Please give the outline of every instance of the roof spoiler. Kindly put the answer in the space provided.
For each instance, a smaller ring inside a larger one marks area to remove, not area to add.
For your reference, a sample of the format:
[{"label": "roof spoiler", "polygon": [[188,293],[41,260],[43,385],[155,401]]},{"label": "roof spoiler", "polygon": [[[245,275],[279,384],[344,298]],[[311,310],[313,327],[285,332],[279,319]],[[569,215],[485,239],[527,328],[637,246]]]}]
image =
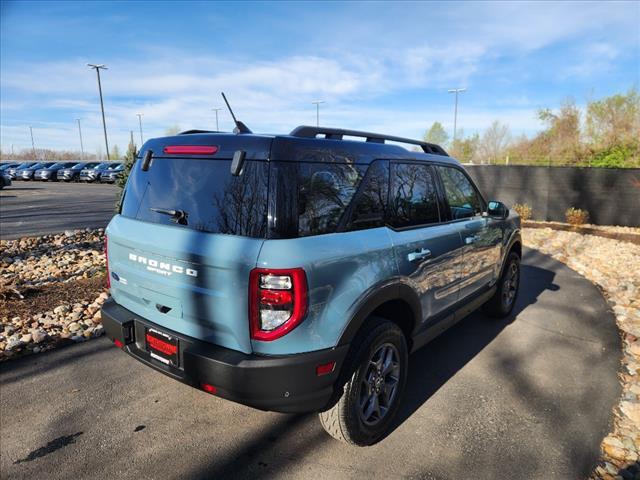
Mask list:
[{"label": "roof spoiler", "polygon": [[348,136],[365,138],[366,142],[377,143],[383,143],[390,141],[420,146],[425,153],[448,156],[448,154],[443,148],[438,145],[412,139],[362,131],[332,128],[308,126],[299,126],[290,133],[291,136],[301,138],[315,138],[319,135],[324,135],[326,139],[342,140],[344,136]]}]

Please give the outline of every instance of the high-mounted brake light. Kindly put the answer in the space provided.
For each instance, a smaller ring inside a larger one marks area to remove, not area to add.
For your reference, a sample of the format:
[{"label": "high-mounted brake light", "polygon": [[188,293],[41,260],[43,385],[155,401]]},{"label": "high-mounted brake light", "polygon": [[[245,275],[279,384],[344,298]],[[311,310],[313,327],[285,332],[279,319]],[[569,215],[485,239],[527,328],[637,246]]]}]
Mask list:
[{"label": "high-mounted brake light", "polygon": [[197,155],[210,155],[215,154],[218,150],[218,146],[189,145],[179,145],[177,146],[165,146],[163,150],[165,154],[174,154]]},{"label": "high-mounted brake light", "polygon": [[104,245],[104,250],[106,269],[106,282],[107,288],[111,288],[110,281],[110,275],[108,259],[108,238],[105,234]]},{"label": "high-mounted brake light", "polygon": [[249,311],[251,338],[255,340],[271,341],[283,336],[295,328],[303,319],[307,310],[307,283],[305,271],[301,268],[289,269],[269,269],[257,268],[250,271],[249,302]]}]

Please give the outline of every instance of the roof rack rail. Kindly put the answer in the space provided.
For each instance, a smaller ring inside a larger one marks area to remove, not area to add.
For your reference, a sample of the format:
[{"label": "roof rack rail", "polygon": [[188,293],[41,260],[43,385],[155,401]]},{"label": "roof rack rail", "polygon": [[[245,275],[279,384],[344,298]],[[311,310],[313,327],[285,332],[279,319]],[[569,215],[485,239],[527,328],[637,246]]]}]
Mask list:
[{"label": "roof rack rail", "polygon": [[326,139],[331,139],[342,140],[344,136],[349,136],[366,138],[366,142],[379,143],[385,143],[385,141],[391,141],[420,146],[425,153],[448,156],[448,154],[443,148],[438,145],[412,139],[361,131],[323,127],[305,126],[299,126],[290,133],[291,136],[302,138],[315,138],[319,135],[324,135]]}]

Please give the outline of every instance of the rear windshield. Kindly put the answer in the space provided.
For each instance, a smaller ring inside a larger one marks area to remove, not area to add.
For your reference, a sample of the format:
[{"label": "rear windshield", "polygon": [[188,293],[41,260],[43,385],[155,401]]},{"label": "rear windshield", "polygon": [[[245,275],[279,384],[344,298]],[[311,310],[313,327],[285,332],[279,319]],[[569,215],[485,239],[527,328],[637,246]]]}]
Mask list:
[{"label": "rear windshield", "polygon": [[[153,223],[182,227],[206,232],[264,238],[266,232],[268,176],[268,163],[263,161],[246,161],[241,175],[237,177],[230,174],[231,160],[191,159],[178,158],[154,158],[147,173],[141,170],[141,161],[136,161],[127,185],[122,208],[122,216]],[[186,221],[172,215],[172,211],[185,213]]]}]

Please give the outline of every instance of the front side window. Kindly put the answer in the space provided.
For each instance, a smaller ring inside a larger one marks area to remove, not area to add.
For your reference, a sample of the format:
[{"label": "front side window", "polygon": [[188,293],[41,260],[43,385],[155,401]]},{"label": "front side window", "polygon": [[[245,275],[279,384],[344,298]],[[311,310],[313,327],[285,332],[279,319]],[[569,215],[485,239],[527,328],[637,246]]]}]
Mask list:
[{"label": "front side window", "polygon": [[436,188],[431,168],[427,164],[411,163],[392,163],[391,170],[388,222],[392,227],[399,228],[436,223],[440,221]]},{"label": "front side window", "polygon": [[479,194],[470,181],[463,172],[458,169],[453,167],[437,166],[439,172],[444,185],[445,193],[450,209],[451,218],[455,220],[472,217],[479,214],[483,211],[483,201]]}]

